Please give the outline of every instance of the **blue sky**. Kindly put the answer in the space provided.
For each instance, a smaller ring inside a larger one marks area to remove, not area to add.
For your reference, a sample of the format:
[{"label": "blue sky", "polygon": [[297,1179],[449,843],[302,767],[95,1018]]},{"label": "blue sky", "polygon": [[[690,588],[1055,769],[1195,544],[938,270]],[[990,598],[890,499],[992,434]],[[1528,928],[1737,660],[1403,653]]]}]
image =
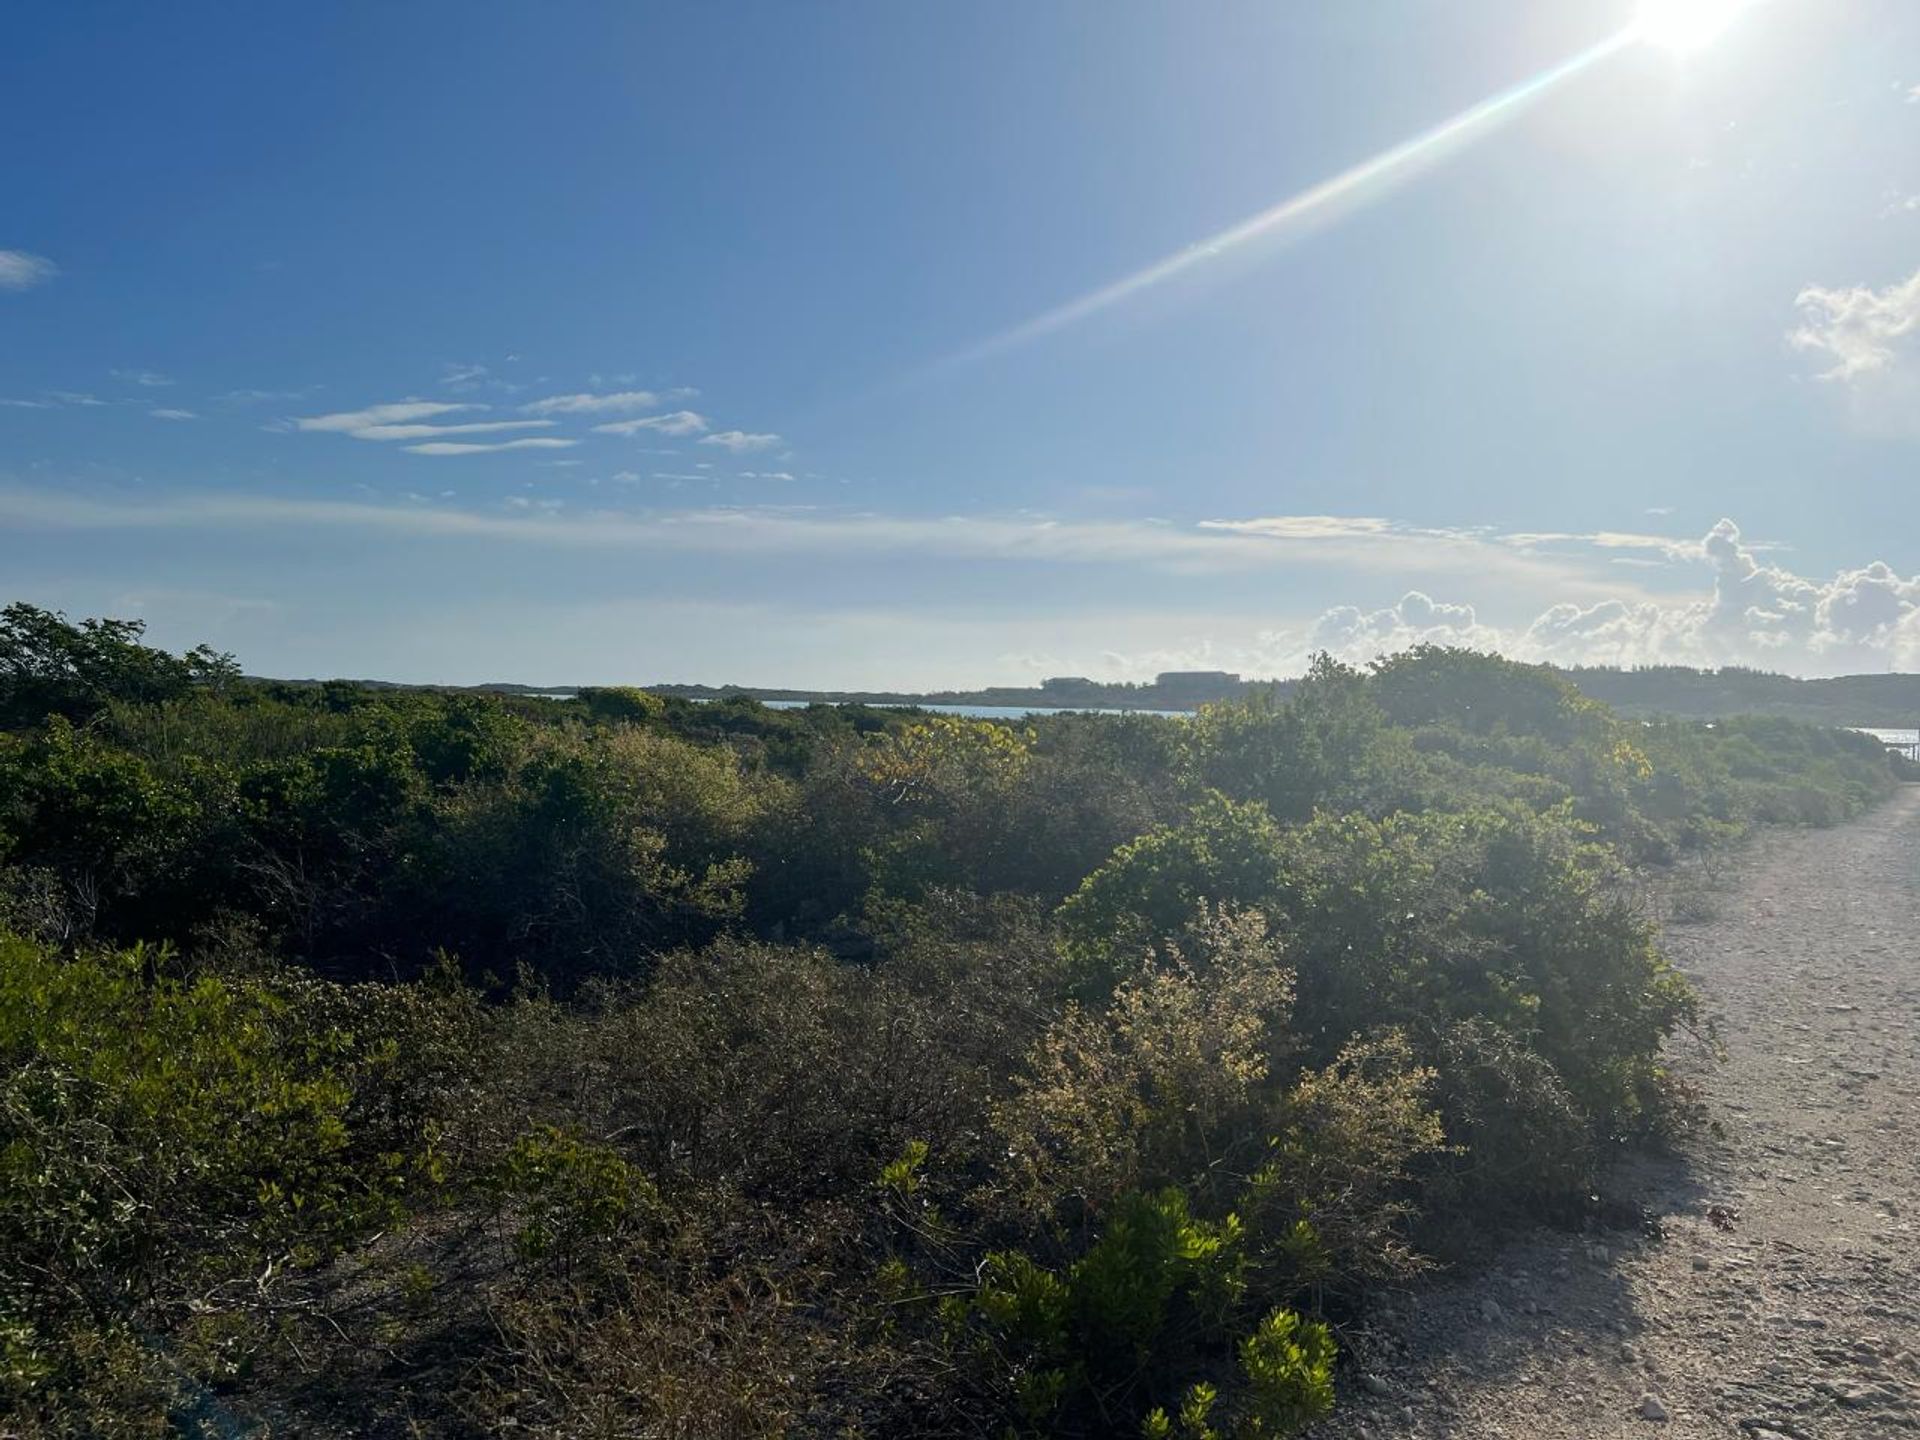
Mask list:
[{"label": "blue sky", "polygon": [[[1354,658],[1428,637],[1562,660],[1762,663],[1807,674],[1920,665],[1920,524],[1920,7],[1897,0],[1421,0],[1177,3],[146,6],[27,3],[9,9],[0,73],[0,592],[78,614],[142,615],[165,644],[216,643],[259,673],[560,682],[682,680],[851,686],[1011,683],[1063,672],[1131,679],[1190,664],[1286,674],[1320,646]],[[1208,241],[1385,153],[1393,162],[1235,244]],[[1720,5],[1725,31],[1684,50],[1626,30]],[[1394,149],[1529,81],[1535,87],[1431,146]]]}]

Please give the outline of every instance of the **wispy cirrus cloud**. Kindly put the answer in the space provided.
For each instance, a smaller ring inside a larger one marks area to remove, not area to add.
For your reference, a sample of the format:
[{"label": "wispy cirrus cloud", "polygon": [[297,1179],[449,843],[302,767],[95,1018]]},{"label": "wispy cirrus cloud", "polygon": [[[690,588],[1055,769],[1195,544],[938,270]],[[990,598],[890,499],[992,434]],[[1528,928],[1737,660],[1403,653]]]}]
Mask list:
[{"label": "wispy cirrus cloud", "polygon": [[28,252],[0,248],[0,290],[22,291],[48,282],[59,273],[58,267],[50,259]]},{"label": "wispy cirrus cloud", "polygon": [[703,433],[708,427],[708,420],[703,416],[688,409],[665,414],[605,423],[592,427],[595,432],[629,437],[649,432],[672,437],[683,437]]},{"label": "wispy cirrus cloud", "polygon": [[529,413],[545,415],[556,414],[615,414],[658,409],[665,398],[656,392],[641,390],[606,393],[579,393],[555,395],[525,404],[520,408]]},{"label": "wispy cirrus cloud", "polygon": [[171,421],[190,421],[199,418],[195,412],[179,408],[163,407],[149,411],[149,415],[153,418]]},{"label": "wispy cirrus cloud", "polygon": [[299,431],[351,434],[369,428],[425,420],[435,416],[482,407],[466,403],[409,400],[372,406],[359,410],[295,418],[291,423]]},{"label": "wispy cirrus cloud", "polygon": [[1399,527],[1385,518],[1317,515],[1298,515],[1229,520],[1204,520],[1199,523],[1202,529],[1217,530],[1282,539],[1306,539],[1347,538],[1385,534]]},{"label": "wispy cirrus cloud", "polygon": [[[302,431],[344,434],[358,440],[380,442],[420,441],[444,442],[446,437],[489,434],[551,427],[555,422],[543,419],[464,421],[448,424],[424,423],[445,415],[488,408],[477,404],[410,400],[294,420],[294,427]],[[453,442],[403,445],[410,453],[433,455],[474,454],[496,449],[515,448],[514,443],[481,445]],[[518,448],[569,445],[574,441],[530,439],[519,443]]]},{"label": "wispy cirrus cloud", "polygon": [[705,435],[699,444],[723,447],[733,454],[754,453],[771,449],[782,444],[782,437],[772,433],[754,433],[732,430]]},{"label": "wispy cirrus cloud", "polygon": [[409,453],[431,456],[463,456],[512,450],[567,448],[580,443],[574,439],[551,437],[529,437],[491,443],[435,442],[402,446]]},{"label": "wispy cirrus cloud", "polygon": [[[1644,550],[1657,552],[1671,558],[1698,556],[1700,542],[1633,532],[1598,531],[1594,532],[1506,532],[1493,535],[1500,543],[1526,550],[1572,545],[1592,547],[1607,550]],[[1671,507],[1661,507],[1659,513],[1668,513]]]},{"label": "wispy cirrus cloud", "polygon": [[437,425],[420,423],[375,425],[349,432],[354,438],[384,441],[414,440],[459,435],[472,435],[548,427],[554,422],[543,420],[512,420],[503,421],[466,422],[449,425]]},{"label": "wispy cirrus cloud", "polygon": [[110,371],[112,377],[126,383],[151,388],[168,387],[175,383],[170,377],[155,371],[143,369],[115,369]]},{"label": "wispy cirrus cloud", "polygon": [[262,402],[300,399],[320,387],[311,386],[298,389],[273,390],[252,388],[241,388],[225,391],[213,397],[217,402],[225,404],[249,404]]},{"label": "wispy cirrus cloud", "polygon": [[[1222,521],[1196,525],[1137,519],[1065,519],[1027,514],[922,516],[835,511],[802,514],[772,507],[714,507],[654,513],[611,510],[570,512],[565,518],[543,518],[537,528],[496,514],[447,508],[425,512],[367,503],[215,495],[183,496],[171,501],[90,501],[79,497],[0,491],[0,517],[75,527],[205,525],[321,525],[601,549],[657,549],[761,555],[921,555],[948,559],[1142,566],[1172,574],[1199,575],[1314,566],[1336,573],[1462,577],[1510,587],[1554,586],[1557,593],[1587,603],[1619,593],[1619,582],[1594,561],[1522,553],[1479,534],[1406,531],[1293,534],[1278,516],[1245,525]],[[493,449],[567,445],[565,440],[518,440],[498,447],[437,444],[412,448],[429,455],[467,455]],[[708,482],[708,474],[655,472],[654,480]]]}]

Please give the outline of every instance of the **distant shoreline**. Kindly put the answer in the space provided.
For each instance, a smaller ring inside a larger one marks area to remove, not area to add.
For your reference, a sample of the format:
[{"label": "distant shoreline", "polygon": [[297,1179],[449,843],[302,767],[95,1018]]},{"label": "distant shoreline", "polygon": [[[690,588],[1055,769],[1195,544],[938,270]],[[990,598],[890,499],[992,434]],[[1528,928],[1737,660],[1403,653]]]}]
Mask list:
[{"label": "distant shoreline", "polygon": [[[1920,675],[1897,673],[1806,679],[1736,668],[1711,671],[1672,667],[1636,669],[1575,668],[1556,671],[1584,693],[1625,715],[1709,719],[1741,714],[1770,716],[1838,726],[1909,730],[1920,726]],[[699,701],[741,698],[786,704],[975,707],[1004,710],[1191,713],[1206,704],[1241,699],[1260,693],[1284,699],[1297,680],[1249,680],[1224,672],[1175,672],[1145,683],[1105,683],[1067,676],[1035,686],[1003,686],[930,692],[822,690],[787,687],[661,683],[640,687],[659,695]],[[464,686],[359,680],[343,682],[379,688],[407,688],[567,698],[593,686],[493,682]],[[277,683],[318,684],[315,680],[285,680]]]}]

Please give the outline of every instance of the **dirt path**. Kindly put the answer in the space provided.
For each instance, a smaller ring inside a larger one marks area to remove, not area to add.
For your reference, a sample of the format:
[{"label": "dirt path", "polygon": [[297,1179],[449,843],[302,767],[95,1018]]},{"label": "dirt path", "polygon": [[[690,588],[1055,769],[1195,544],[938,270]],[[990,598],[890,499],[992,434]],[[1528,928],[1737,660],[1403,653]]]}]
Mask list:
[{"label": "dirt path", "polygon": [[1715,900],[1717,919],[1671,930],[1668,951],[1701,988],[1731,1053],[1724,1067],[1696,1065],[1721,1135],[1704,1138],[1687,1161],[1638,1161],[1610,1189],[1663,1215],[1664,1239],[1535,1231],[1504,1250],[1492,1270],[1403,1299],[1356,1348],[1370,1381],[1316,1437],[1507,1437],[1511,1440],[1641,1436],[1816,1440],[1920,1434],[1920,976],[1920,787],[1911,787],[1870,816],[1835,831],[1779,833],[1759,841]]}]

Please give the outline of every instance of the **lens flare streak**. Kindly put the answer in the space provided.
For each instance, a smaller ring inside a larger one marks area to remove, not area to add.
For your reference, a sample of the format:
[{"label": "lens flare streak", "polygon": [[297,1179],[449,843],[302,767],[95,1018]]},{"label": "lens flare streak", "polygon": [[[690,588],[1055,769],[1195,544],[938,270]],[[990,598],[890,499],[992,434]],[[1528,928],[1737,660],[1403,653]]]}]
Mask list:
[{"label": "lens flare streak", "polygon": [[1630,45],[1640,37],[1636,28],[1617,34],[1411,138],[1234,225],[1104,287],[1066,303],[951,356],[946,365],[965,364],[1013,349],[1071,326],[1257,240],[1291,238],[1372,201],[1509,120],[1562,83]]}]

